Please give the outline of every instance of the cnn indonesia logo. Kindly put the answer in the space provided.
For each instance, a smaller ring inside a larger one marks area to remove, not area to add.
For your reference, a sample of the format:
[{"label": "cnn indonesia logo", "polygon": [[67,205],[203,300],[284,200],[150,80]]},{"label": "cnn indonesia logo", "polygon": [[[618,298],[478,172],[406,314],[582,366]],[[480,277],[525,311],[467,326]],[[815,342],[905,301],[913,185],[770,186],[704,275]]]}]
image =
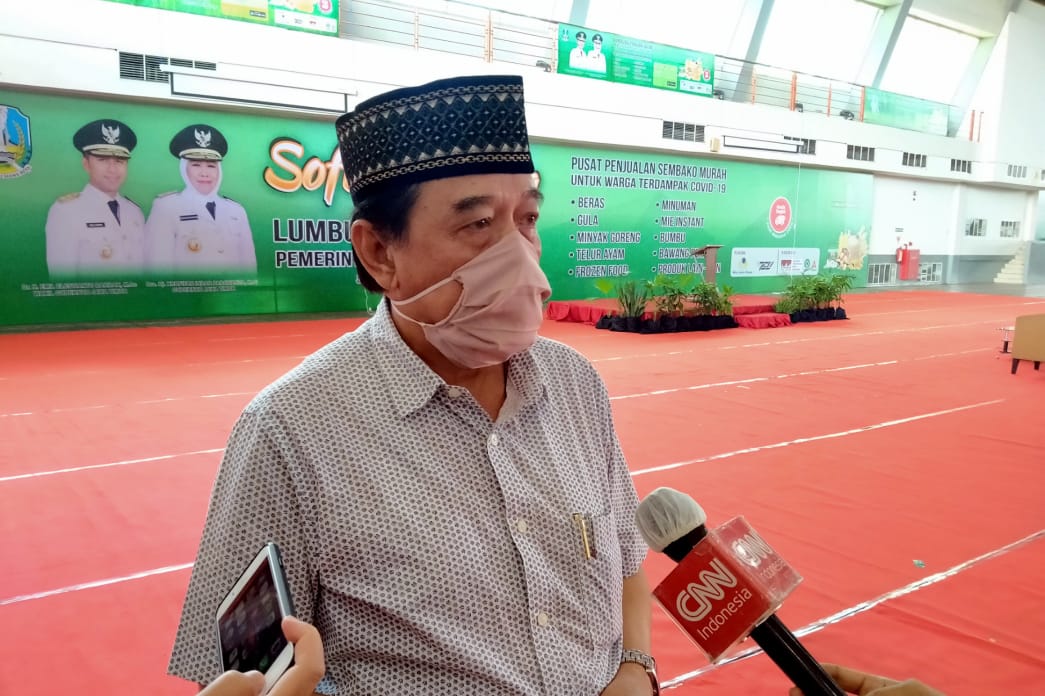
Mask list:
[{"label": "cnn indonesia logo", "polygon": [[[701,621],[712,611],[713,601],[725,599],[727,589],[737,588],[738,582],[737,577],[723,564],[722,560],[716,558],[710,562],[710,570],[703,570],[698,575],[699,582],[690,582],[678,596],[676,602],[676,608],[680,617],[692,622]],[[741,605],[751,596],[750,590],[744,586],[737,594]],[[729,605],[723,610],[728,611]]]},{"label": "cnn indonesia logo", "polygon": [[[701,560],[693,559],[700,566],[690,568],[687,580],[679,585],[674,597],[675,614],[681,620],[690,624],[687,630],[712,656],[718,654],[743,635],[756,622],[793,588],[795,583],[790,568],[754,530],[746,526],[745,533],[728,540],[706,540],[708,554]],[[716,635],[728,623],[730,628]]]}]

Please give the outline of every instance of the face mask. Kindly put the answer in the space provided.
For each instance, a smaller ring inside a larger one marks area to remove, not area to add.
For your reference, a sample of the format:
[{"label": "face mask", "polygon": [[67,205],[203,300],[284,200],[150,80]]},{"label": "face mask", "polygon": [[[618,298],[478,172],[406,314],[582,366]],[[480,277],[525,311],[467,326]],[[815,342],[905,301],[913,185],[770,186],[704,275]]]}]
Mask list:
[{"label": "face mask", "polygon": [[[539,266],[537,250],[520,233],[512,233],[456,270],[448,277],[408,299],[390,302],[395,312],[406,319],[422,327],[427,340],[449,360],[462,367],[474,369],[499,364],[534,344],[543,316],[543,302],[552,294],[547,278]],[[399,307],[409,304],[454,281],[462,285],[461,297],[443,320],[432,324],[421,322],[403,314]]]}]

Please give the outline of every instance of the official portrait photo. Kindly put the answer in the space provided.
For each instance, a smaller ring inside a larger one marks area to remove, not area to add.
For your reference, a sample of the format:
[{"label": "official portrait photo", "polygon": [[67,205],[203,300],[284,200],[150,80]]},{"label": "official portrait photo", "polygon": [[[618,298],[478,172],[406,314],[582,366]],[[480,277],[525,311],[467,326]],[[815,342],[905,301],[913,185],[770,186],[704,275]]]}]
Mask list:
[{"label": "official portrait photo", "polygon": [[113,119],[94,120],[82,127],[73,135],[72,144],[81,154],[81,165],[89,179],[83,189],[60,196],[50,207],[45,225],[46,259],[49,275],[53,280],[74,280],[90,278],[133,277],[143,270],[145,254],[144,216],[140,207],[120,192],[127,178],[131,153],[137,143],[136,135],[128,125]]},{"label": "official portrait photo", "polygon": [[179,170],[185,186],[182,190],[159,195],[153,202],[146,226],[147,247],[146,256],[149,269],[153,275],[165,275],[228,274],[250,276],[256,275],[257,264],[252,233],[246,212],[242,205],[220,194],[223,162],[229,150],[228,141],[219,130],[207,124],[193,124],[177,132],[170,142],[170,153],[179,160]]}]

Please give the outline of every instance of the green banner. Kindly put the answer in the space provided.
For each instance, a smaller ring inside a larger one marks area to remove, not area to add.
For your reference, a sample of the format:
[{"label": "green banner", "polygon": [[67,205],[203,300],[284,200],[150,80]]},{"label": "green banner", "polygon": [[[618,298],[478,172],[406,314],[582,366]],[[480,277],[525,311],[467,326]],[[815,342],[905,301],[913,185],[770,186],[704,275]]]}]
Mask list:
[{"label": "green banner", "polygon": [[[0,232],[0,323],[8,325],[129,320],[284,312],[364,310],[368,298],[357,282],[347,233],[352,206],[344,181],[333,124],[211,110],[62,97],[0,90],[0,126],[6,146],[0,146],[0,205],[6,214]],[[189,172],[170,149],[178,133],[190,139],[187,147],[216,149],[222,140],[227,146],[223,159],[209,168],[212,210],[194,192]],[[85,127],[82,137],[107,149],[134,144],[127,164],[82,157],[73,140]],[[118,210],[110,210],[97,188],[118,188]]]},{"label": "green banner", "polygon": [[114,2],[201,15],[218,18],[242,20],[265,25],[331,35],[338,35],[339,0],[108,0]]},{"label": "green banner", "polygon": [[946,104],[867,87],[865,93],[863,122],[943,136],[947,136],[951,107]]},{"label": "green banner", "polygon": [[672,155],[580,147],[535,147],[535,156],[547,197],[540,225],[544,253],[542,263],[551,278],[555,299],[596,297],[598,279],[653,279],[656,275],[704,274],[703,260],[692,255],[693,248],[717,244],[717,281],[742,293],[777,292],[785,287],[790,276],[834,269],[852,273],[856,285],[866,285],[866,261],[872,211],[873,175]]},{"label": "green banner", "polygon": [[[0,231],[0,325],[53,324],[295,312],[361,311],[375,302],[357,283],[348,231],[352,208],[332,123],[219,111],[0,90],[0,205],[6,213]],[[596,297],[598,279],[703,272],[690,254],[690,248],[719,243],[720,280],[743,292],[782,290],[789,275],[836,267],[854,271],[862,285],[871,212],[872,175],[537,142],[532,149],[546,198],[539,225],[544,251],[543,261],[556,300]],[[216,151],[223,159],[194,167],[171,152]],[[126,149],[131,159],[83,157],[73,141],[106,155]],[[100,192],[116,191],[115,208]]]},{"label": "green banner", "polygon": [[558,51],[557,72],[567,74],[647,87],[652,87],[712,97],[715,59],[713,54],[663,45],[574,25],[560,24],[558,28]]}]

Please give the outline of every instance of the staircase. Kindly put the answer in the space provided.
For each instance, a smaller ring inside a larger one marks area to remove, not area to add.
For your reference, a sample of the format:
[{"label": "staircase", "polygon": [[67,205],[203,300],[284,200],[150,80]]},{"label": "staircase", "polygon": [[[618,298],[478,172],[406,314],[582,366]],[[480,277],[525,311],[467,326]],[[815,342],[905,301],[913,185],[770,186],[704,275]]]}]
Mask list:
[{"label": "staircase", "polygon": [[1026,281],[1026,263],[1030,246],[1030,242],[1025,242],[1020,244],[1019,248],[1016,254],[1000,271],[995,278],[994,282],[1000,284],[1024,284]]}]

